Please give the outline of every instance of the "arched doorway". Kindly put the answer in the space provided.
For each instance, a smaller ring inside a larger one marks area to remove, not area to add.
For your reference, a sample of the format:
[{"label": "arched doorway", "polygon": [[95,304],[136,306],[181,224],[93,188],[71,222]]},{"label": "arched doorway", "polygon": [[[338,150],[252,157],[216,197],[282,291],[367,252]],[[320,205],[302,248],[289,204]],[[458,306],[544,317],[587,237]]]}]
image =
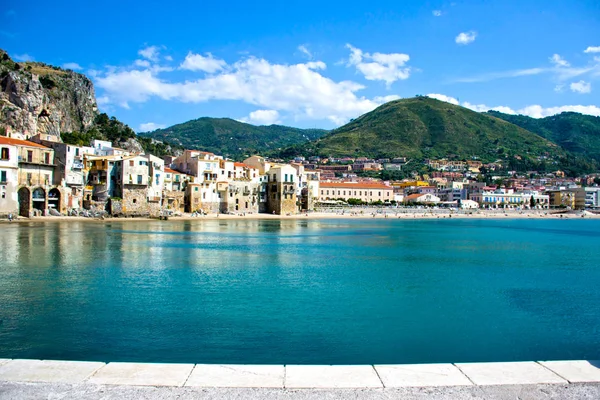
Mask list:
[{"label": "arched doorway", "polygon": [[33,191],[32,196],[32,205],[33,209],[39,210],[43,212],[44,209],[45,211],[46,205],[46,193],[44,189],[40,187],[38,187]]},{"label": "arched doorway", "polygon": [[20,216],[29,217],[29,213],[31,206],[30,189],[23,187],[18,190],[19,213]]},{"label": "arched doorway", "polygon": [[60,191],[56,188],[52,188],[48,193],[48,209],[52,208],[59,212],[60,214],[60,207],[61,195]]}]

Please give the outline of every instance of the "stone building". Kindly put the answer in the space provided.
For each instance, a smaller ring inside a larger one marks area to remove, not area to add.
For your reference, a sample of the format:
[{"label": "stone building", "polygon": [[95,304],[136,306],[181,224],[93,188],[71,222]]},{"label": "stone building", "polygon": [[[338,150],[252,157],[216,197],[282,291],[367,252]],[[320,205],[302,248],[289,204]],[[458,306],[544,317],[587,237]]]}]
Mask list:
[{"label": "stone building", "polygon": [[217,189],[221,198],[220,213],[249,213],[254,214],[259,212],[258,198],[259,190],[259,182],[245,181],[240,180],[236,181],[232,181],[226,182],[217,182]]},{"label": "stone building", "polygon": [[267,173],[268,177],[267,190],[267,212],[280,215],[297,213],[299,208],[297,202],[297,198],[298,178],[296,169],[290,165],[274,165]]}]

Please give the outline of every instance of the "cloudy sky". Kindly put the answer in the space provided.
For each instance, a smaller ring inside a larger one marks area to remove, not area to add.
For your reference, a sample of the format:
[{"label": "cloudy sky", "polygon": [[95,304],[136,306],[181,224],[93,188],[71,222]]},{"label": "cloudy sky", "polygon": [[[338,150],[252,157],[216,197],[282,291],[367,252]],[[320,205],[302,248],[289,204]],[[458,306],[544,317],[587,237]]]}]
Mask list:
[{"label": "cloudy sky", "polygon": [[490,109],[541,117],[569,110],[600,116],[600,4],[597,0],[563,1],[543,0],[463,1],[416,1],[334,2],[306,0],[205,2],[201,1],[157,2],[150,0],[136,5],[121,1],[87,2],[65,0],[49,6],[47,2],[6,0],[0,3],[0,44],[14,59],[40,61],[77,70],[93,79],[100,108],[140,131],[171,125],[204,116],[232,118],[256,124],[283,124],[301,127],[332,128],[375,108],[386,101],[419,94],[428,95],[480,111]]}]

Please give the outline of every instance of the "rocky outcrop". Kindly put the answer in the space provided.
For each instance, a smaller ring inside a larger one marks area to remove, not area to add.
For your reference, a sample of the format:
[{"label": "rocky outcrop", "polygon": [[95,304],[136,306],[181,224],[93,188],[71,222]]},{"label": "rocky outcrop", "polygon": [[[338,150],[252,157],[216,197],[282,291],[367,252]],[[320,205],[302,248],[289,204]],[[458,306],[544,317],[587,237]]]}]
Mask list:
[{"label": "rocky outcrop", "polygon": [[23,133],[28,137],[39,133],[60,136],[61,132],[85,131],[92,126],[98,113],[93,84],[87,77],[69,70],[65,70],[40,63],[14,63],[4,51],[0,50],[0,120],[7,131]]}]

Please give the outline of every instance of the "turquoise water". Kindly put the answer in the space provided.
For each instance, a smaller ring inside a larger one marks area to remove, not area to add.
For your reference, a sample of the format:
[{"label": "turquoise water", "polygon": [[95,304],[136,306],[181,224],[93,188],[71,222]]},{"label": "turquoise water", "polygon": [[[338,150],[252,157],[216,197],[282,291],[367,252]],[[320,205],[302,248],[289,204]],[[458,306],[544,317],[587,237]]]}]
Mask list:
[{"label": "turquoise water", "polygon": [[562,359],[600,359],[600,269],[599,256],[600,220],[435,220],[411,221],[392,219],[366,220],[246,220],[181,222],[37,223],[0,225],[0,357],[154,362],[320,364],[410,363]]}]

